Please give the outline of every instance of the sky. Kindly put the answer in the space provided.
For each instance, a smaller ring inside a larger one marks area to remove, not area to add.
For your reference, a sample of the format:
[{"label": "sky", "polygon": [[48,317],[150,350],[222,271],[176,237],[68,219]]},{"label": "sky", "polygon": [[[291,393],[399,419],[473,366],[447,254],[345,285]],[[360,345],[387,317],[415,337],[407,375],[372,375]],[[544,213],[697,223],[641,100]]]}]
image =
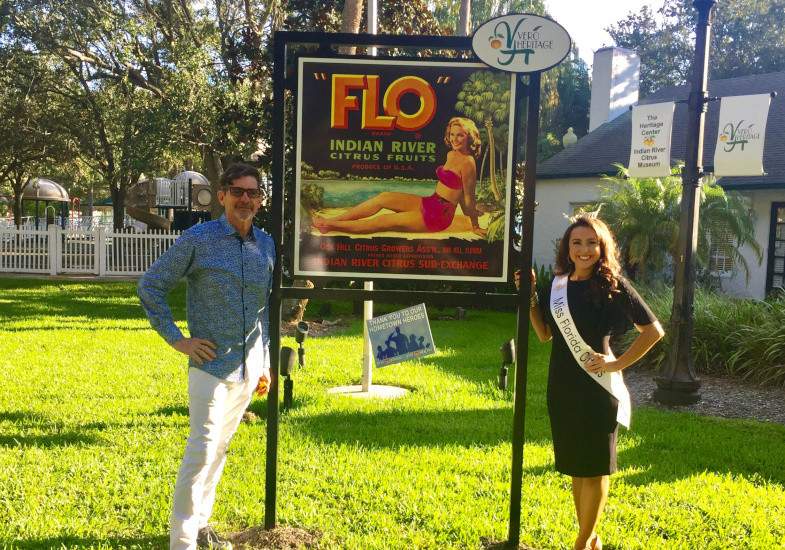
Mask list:
[{"label": "sky", "polygon": [[663,0],[545,0],[546,8],[551,17],[563,26],[568,32],[579,49],[579,55],[591,68],[594,51],[605,46],[612,46],[613,42],[610,36],[604,29],[622,19],[631,11],[638,12],[644,5],[648,5],[654,12],[663,5]]}]

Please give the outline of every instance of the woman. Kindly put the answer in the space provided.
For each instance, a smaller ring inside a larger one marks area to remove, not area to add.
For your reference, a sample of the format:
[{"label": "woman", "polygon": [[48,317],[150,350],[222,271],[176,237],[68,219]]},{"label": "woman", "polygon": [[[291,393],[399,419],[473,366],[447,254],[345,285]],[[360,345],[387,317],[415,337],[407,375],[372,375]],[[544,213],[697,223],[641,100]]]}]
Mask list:
[{"label": "woman", "polygon": [[[621,276],[616,244],[606,224],[595,218],[579,217],[567,229],[559,245],[553,286],[538,300],[533,270],[531,276],[530,321],[541,343],[553,339],[547,391],[547,399],[557,471],[572,476],[572,491],[579,527],[574,550],[603,548],[596,529],[608,495],[609,477],[616,469],[617,414],[620,401],[599,383],[602,374],[607,381],[613,372],[619,372],[635,363],[664,335],[661,325],[631,285]],[[640,334],[619,358],[614,357],[609,346],[609,336],[626,332],[631,322]],[[571,337],[569,348],[562,332],[567,315],[559,306],[564,296],[575,329],[588,350],[576,358],[573,354],[576,340]],[[519,286],[520,273],[516,271],[515,280]],[[554,321],[554,311],[559,320],[560,326]]]},{"label": "woman", "polygon": [[[476,178],[475,156],[479,154],[481,142],[478,129],[472,120],[461,117],[453,117],[446,126],[444,142],[452,148],[447,154],[446,162],[436,170],[438,180],[434,194],[427,197],[401,192],[383,192],[334,218],[313,217],[313,226],[323,233],[333,230],[358,234],[365,234],[386,231],[419,232],[439,232],[449,227],[453,220],[457,205],[460,204],[462,211],[470,218],[473,232],[481,236],[487,232],[479,227],[475,196]],[[394,213],[371,217],[382,209],[391,209]]]}]

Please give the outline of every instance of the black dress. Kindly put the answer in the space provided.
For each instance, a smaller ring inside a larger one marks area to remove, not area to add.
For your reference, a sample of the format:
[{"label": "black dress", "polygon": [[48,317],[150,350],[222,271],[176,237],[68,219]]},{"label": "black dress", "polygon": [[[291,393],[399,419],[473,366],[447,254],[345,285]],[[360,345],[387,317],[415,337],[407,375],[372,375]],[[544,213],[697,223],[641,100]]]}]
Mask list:
[{"label": "black dress", "polygon": [[[584,371],[573,357],[555,323],[550,310],[550,284],[540,302],[544,320],[548,323],[553,337],[547,391],[547,401],[554,447],[556,469],[560,472],[575,477],[591,477],[611,474],[616,471],[616,444],[618,425],[616,420],[618,401]],[[618,285],[619,292],[603,298],[590,290],[591,281],[568,281],[567,293],[569,309],[577,329],[583,340],[595,350],[607,354],[610,350],[609,341],[611,335],[620,335],[632,328],[632,324],[645,325],[655,322],[656,318],[639,295],[626,280],[620,279]]]}]

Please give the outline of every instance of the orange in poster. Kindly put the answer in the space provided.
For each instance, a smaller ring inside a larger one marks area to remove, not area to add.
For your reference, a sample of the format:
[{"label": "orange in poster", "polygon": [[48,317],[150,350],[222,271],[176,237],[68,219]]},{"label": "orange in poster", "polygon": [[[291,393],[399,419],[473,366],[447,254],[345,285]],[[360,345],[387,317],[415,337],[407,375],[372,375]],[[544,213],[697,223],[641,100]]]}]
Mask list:
[{"label": "orange in poster", "polygon": [[[362,117],[361,128],[373,130],[390,130],[394,128],[406,131],[418,131],[431,122],[436,112],[436,93],[428,82],[418,76],[404,76],[397,79],[388,86],[384,94],[382,102],[384,114],[379,114],[380,81],[378,75],[333,74],[332,79],[331,120],[331,128],[348,129],[348,111],[362,109]],[[410,93],[419,97],[420,108],[414,113],[407,113],[401,110],[400,103],[403,96]],[[358,97],[349,93],[353,90],[362,90],[362,108]]]}]

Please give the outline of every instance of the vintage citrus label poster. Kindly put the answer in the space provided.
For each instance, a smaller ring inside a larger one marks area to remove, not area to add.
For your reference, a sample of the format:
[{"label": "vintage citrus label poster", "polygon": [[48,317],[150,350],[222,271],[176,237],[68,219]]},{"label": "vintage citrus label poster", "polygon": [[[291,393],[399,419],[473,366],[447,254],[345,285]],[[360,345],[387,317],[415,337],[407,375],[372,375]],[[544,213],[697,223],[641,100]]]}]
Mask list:
[{"label": "vintage citrus label poster", "polygon": [[514,88],[510,76],[475,63],[363,59],[299,58],[297,129],[295,276],[308,276],[429,279],[497,282],[507,280],[511,191]]}]

